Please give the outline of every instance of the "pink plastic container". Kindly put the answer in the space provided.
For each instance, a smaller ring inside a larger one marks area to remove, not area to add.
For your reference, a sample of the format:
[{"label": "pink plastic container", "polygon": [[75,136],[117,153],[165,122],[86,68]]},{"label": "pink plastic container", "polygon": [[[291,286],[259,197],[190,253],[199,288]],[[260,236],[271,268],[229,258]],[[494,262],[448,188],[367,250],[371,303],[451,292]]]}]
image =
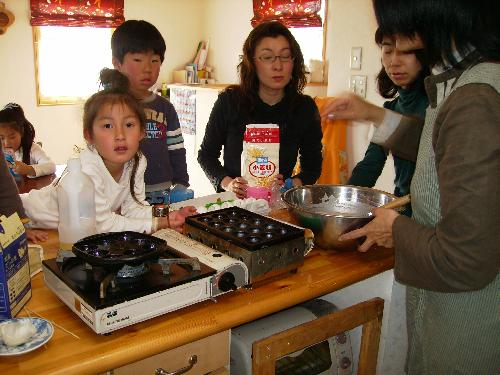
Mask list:
[{"label": "pink plastic container", "polygon": [[252,197],[256,199],[264,199],[268,201],[269,202],[271,198],[271,190],[267,188],[261,187],[255,187],[249,186],[247,189],[247,197]]}]

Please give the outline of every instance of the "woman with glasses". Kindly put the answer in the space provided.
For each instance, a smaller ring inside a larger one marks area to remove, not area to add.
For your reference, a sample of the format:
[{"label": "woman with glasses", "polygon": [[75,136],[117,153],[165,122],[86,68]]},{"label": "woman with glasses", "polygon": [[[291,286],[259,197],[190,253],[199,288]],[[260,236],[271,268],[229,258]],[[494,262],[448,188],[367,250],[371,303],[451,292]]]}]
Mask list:
[{"label": "woman with glasses", "polygon": [[[220,94],[212,110],[201,147],[198,154],[198,161],[217,192],[232,191],[240,198],[245,198],[248,185],[241,172],[241,156],[243,148],[243,137],[247,124],[277,124],[280,129],[279,172],[277,183],[282,185],[284,179],[291,178],[295,187],[304,184],[314,184],[320,175],[322,159],[322,134],[318,110],[312,98],[301,93],[306,83],[304,60],[299,45],[288,29],[279,22],[267,22],[259,25],[249,34],[243,46],[243,58],[238,66],[240,81],[239,85],[231,85]],[[293,176],[293,170],[299,155],[301,171]],[[222,148],[224,148],[223,165],[219,160]]]}]

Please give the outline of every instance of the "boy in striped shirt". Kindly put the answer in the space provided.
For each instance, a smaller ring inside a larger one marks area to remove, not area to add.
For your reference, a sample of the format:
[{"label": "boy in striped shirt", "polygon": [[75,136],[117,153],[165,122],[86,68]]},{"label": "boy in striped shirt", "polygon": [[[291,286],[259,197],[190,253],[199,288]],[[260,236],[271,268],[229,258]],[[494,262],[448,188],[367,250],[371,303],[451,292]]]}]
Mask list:
[{"label": "boy in striped shirt", "polygon": [[166,192],[172,187],[177,188],[189,187],[189,177],[187,172],[186,153],[181,129],[175,107],[166,99],[149,90],[157,81],[166,48],[164,40],[160,33],[155,26],[146,21],[140,20],[127,20],[114,31],[111,42],[113,66],[123,74],[127,76],[130,82],[130,90],[144,106],[146,118],[146,132],[145,137],[141,143],[141,150],[146,157],[148,163],[144,178],[146,186],[146,198],[150,204],[163,203]]}]

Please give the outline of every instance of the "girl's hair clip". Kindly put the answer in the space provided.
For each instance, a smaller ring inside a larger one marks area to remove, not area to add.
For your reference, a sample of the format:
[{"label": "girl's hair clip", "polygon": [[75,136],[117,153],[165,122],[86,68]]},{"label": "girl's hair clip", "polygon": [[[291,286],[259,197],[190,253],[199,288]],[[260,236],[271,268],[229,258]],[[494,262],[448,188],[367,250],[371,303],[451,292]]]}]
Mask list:
[{"label": "girl's hair clip", "polygon": [[106,83],[101,82],[101,84],[100,84],[103,90],[110,90],[112,88],[112,84],[110,82]]},{"label": "girl's hair clip", "polygon": [[15,103],[9,103],[1,110],[6,110],[11,109],[20,108],[20,105],[19,105]]}]

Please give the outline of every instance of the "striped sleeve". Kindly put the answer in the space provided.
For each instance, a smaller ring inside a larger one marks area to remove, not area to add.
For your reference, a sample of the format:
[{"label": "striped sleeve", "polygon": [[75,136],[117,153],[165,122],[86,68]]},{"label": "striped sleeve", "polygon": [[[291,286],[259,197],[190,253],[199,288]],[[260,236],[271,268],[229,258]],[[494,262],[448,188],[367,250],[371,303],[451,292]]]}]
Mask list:
[{"label": "striped sleeve", "polygon": [[[168,127],[167,130],[167,140],[168,150],[170,151],[184,148],[184,140],[182,134],[182,130],[180,127],[176,127],[178,128],[174,130],[168,130]],[[170,126],[170,121],[169,124]]]}]

